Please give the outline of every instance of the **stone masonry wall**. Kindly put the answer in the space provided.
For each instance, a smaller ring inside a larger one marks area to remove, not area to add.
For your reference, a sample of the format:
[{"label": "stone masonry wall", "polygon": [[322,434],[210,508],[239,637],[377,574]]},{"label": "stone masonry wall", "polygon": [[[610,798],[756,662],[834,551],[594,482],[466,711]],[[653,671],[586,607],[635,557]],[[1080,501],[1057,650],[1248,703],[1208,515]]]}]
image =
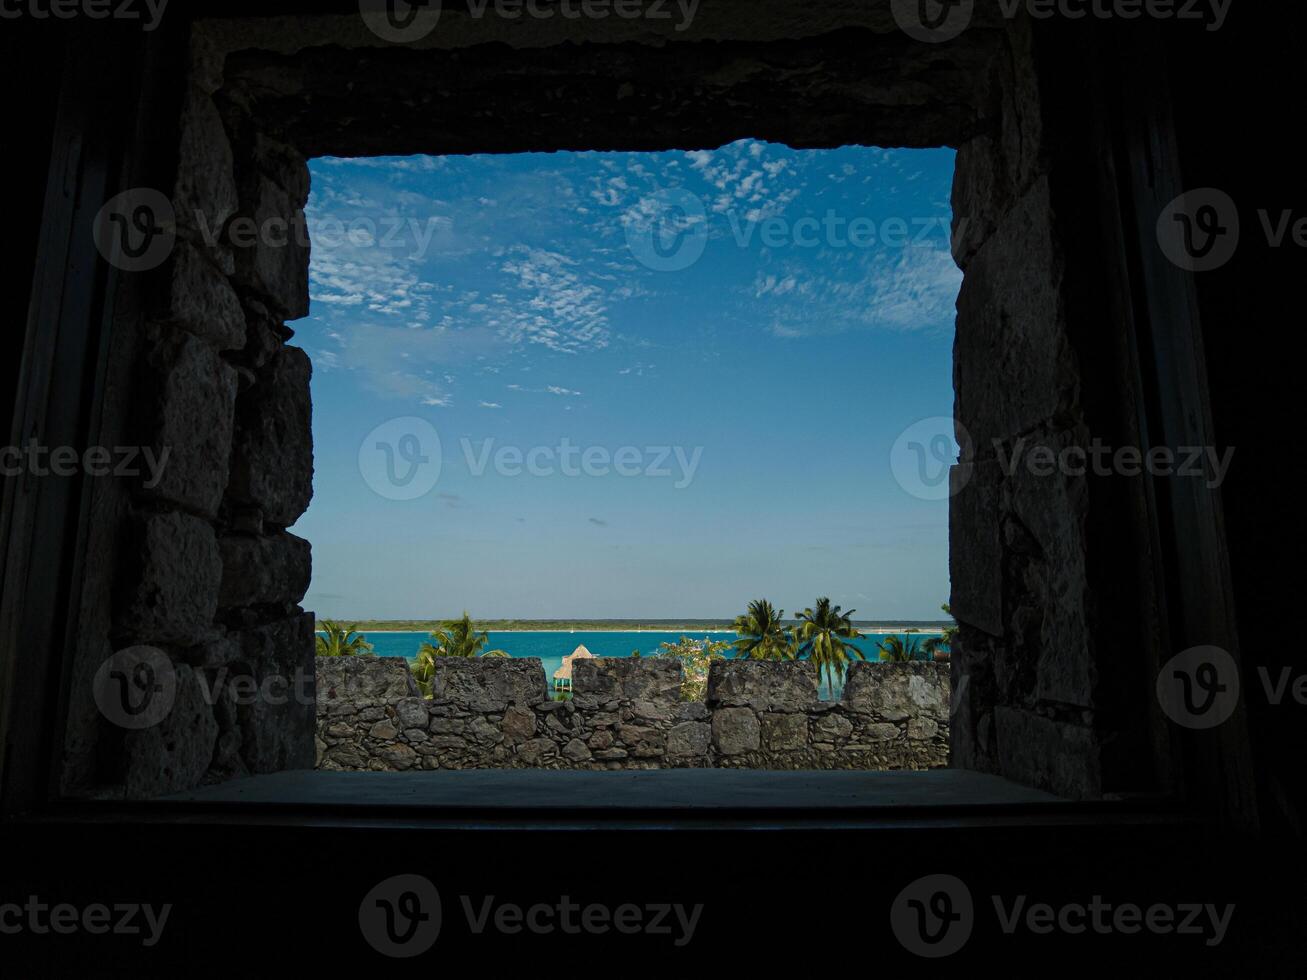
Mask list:
[{"label": "stone masonry wall", "polygon": [[1111,175],[1108,162],[1097,159],[1093,135],[1068,122],[1083,116],[1066,108],[1087,97],[1072,62],[1076,52],[1022,18],[1004,36],[1008,56],[995,59],[978,96],[992,100],[989,130],[959,146],[953,190],[954,258],[965,274],[958,301],[954,356],[955,424],[962,455],[950,482],[950,605],[961,631],[952,653],[958,695],[951,765],[990,772],[1068,797],[1088,799],[1145,785],[1147,686],[1138,670],[1157,632],[1145,626],[1153,584],[1146,578],[1148,543],[1143,481],[1057,470],[1045,476],[1012,461],[1075,447],[1141,445],[1140,423],[1127,396],[1136,382],[1124,318],[1110,303],[1122,290],[1104,267],[1114,245],[1102,235],[1100,214],[1115,210],[1094,196],[1098,171]]},{"label": "stone masonry wall", "polygon": [[[310,178],[303,154],[268,137],[241,106],[220,96],[221,68],[197,62],[180,94],[174,177],[148,189],[171,206],[176,233],[165,259],[133,280],[132,305],[118,301],[106,405],[123,443],[146,448],[165,462],[157,482],[141,477],[129,486],[113,482],[97,489],[95,555],[103,612],[86,613],[75,668],[79,680],[69,712],[62,790],[69,795],[149,797],[239,775],[312,766],[313,698],[247,698],[238,689],[311,689],[314,664],[313,615],[300,608],[310,578],[310,544],[285,530],[309,507],[313,472],[309,357],[291,344],[287,322],[308,314],[308,240],[303,223]],[[138,646],[156,647],[169,659],[177,685],[173,710],[152,730],[124,733],[95,710],[89,678],[111,653]]]},{"label": "stone masonry wall", "polygon": [[453,658],[437,661],[432,699],[420,698],[405,661],[399,658],[318,658],[318,769],[386,771],[485,768],[529,768],[606,770],[705,767],[772,769],[926,769],[947,765],[950,698],[949,665],[856,663],[850,668],[840,701],[819,701],[815,669],[807,662],[720,661],[712,664],[706,701],[681,701],[682,665],[673,659],[599,658],[575,663],[572,700],[551,700],[540,659]]}]

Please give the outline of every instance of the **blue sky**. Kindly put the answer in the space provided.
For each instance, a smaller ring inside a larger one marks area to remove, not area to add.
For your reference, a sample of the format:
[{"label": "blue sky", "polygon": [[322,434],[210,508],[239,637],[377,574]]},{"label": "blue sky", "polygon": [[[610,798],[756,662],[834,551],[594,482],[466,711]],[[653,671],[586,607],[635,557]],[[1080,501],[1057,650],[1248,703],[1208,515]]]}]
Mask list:
[{"label": "blue sky", "polygon": [[467,610],[479,617],[729,617],[760,596],[793,613],[823,594],[866,618],[936,619],[948,592],[946,499],[921,500],[896,482],[888,460],[897,436],[918,419],[950,415],[954,304],[961,277],[946,248],[953,153],[853,147],[807,152],[746,140],[708,151],[314,160],[308,216],[313,243],[310,316],[292,326],[314,363],[315,497],[294,530],[314,544],[314,575],[305,605],[323,617],[441,617]]}]

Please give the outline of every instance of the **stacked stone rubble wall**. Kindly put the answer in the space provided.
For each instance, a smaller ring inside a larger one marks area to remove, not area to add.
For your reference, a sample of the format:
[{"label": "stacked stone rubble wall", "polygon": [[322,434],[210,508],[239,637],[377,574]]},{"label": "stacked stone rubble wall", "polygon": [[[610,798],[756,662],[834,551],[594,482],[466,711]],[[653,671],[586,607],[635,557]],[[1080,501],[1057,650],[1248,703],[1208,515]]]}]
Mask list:
[{"label": "stacked stone rubble wall", "polygon": [[672,659],[600,658],[575,663],[572,699],[552,700],[539,659],[447,659],[436,662],[432,699],[420,697],[404,659],[366,658],[319,658],[317,748],[319,769],[388,771],[489,768],[612,770],[679,768],[834,769],[927,769],[947,765],[950,697],[949,665],[933,663],[856,663],[850,668],[840,700],[819,700],[815,668],[807,662],[722,661],[712,665],[705,701],[681,700],[682,666]]}]

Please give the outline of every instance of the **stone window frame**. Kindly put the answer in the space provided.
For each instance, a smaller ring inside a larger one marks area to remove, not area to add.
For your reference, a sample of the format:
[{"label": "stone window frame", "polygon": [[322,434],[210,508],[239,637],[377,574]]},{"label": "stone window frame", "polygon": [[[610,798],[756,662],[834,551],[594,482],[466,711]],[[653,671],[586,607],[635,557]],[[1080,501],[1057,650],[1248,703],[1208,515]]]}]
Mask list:
[{"label": "stone window frame", "polygon": [[[542,148],[599,148],[585,134],[603,130],[605,148],[660,149],[718,144],[747,135],[797,146],[824,146],[863,141],[909,146],[960,145],[954,205],[970,203],[968,228],[955,240],[955,257],[968,274],[959,305],[993,303],[995,295],[968,296],[968,282],[996,282],[999,306],[991,320],[1009,329],[1004,344],[1023,337],[1009,332],[1014,320],[1061,327],[1051,349],[1033,331],[1024,338],[1047,357],[1052,384],[1034,392],[1046,405],[1014,404],[1001,393],[967,401],[988,382],[983,373],[968,375],[976,354],[960,338],[955,373],[959,416],[979,446],[995,433],[1010,434],[1013,418],[1058,438],[1084,424],[1062,396],[1080,390],[1073,357],[1087,351],[1066,301],[1086,289],[1068,259],[1081,252],[1053,205],[1066,203],[1066,188],[1056,186],[1072,169],[1059,152],[1048,109],[1053,103],[1036,69],[1030,24],[982,25],[962,41],[935,49],[907,43],[877,10],[851,25],[847,11],[822,12],[799,24],[780,16],[774,27],[710,21],[698,36],[671,40],[709,42],[691,51],[692,74],[658,81],[673,90],[667,109],[651,125],[620,105],[632,92],[593,84],[619,70],[654,80],[681,52],[649,42],[648,34],[597,34],[577,68],[575,48],[563,48],[558,37],[532,37],[522,44],[503,36],[442,34],[439,44],[404,52],[361,36],[355,18],[311,19],[307,25],[292,18],[200,23],[192,36],[190,66],[152,65],[145,104],[118,121],[138,123],[147,113],[181,120],[172,153],[152,134],[130,130],[125,158],[136,172],[210,208],[227,192],[221,176],[187,181],[186,152],[203,161],[223,160],[213,144],[189,142],[188,128],[209,126],[231,71],[244,80],[241,98],[226,101],[240,113],[260,104],[276,107],[275,136],[261,131],[256,110],[234,143],[233,176],[239,205],[294,219],[308,190],[289,175],[300,170],[288,138],[307,156],[341,149],[362,154]],[[951,547],[955,585],[952,604],[963,629],[962,670],[976,677],[956,722],[954,765],[994,772],[1075,797],[1096,798],[1119,787],[1175,790],[1178,750],[1173,736],[1160,730],[1155,710],[1127,722],[1123,708],[1147,703],[1140,695],[1100,712],[1092,700],[1113,684],[1103,682],[1104,661],[1095,658],[1096,626],[1077,620],[1090,600],[1053,623],[1035,664],[1021,662],[1021,633],[1010,620],[1012,599],[996,584],[1023,579],[1023,548],[1011,548],[1010,536],[1039,531],[1006,523],[995,511],[1012,516],[1014,489],[993,476],[992,458],[972,458],[973,481],[951,507],[951,539],[968,541],[965,568]],[[434,77],[417,53],[451,68],[480,67],[489,74],[445,75],[495,87],[504,107],[520,102],[523,82],[533,77],[554,87],[568,113],[518,112],[519,126],[469,127],[464,143],[449,138],[449,120],[434,114],[420,127],[403,110],[369,116],[366,109],[393,104],[396,80]],[[98,308],[104,335],[121,336],[123,322],[167,321],[202,343],[219,349],[231,339],[184,307],[192,283],[178,261],[164,285],[122,284],[117,305],[102,296]],[[251,302],[263,302],[274,338],[281,323],[307,307],[307,260],[280,267],[288,255],[226,254],[206,254],[205,276],[214,268],[255,292],[241,297],[248,326]],[[122,599],[89,574],[91,601],[84,599],[63,661],[62,715],[76,716],[76,685],[71,684],[104,649],[104,637],[121,623]],[[1147,498],[1086,504],[1072,493],[1064,503],[1074,511],[1081,532],[1069,558],[1088,577],[1085,540],[1101,523],[1153,505]],[[985,247],[992,242],[1043,265],[1046,296],[1018,297],[1022,284],[984,273]],[[124,397],[122,379],[137,368],[134,340],[101,354],[104,386],[93,395],[96,411]],[[765,84],[779,74],[800,78],[818,60],[829,74],[828,86],[791,94],[780,113]],[[1150,765],[1133,767],[1110,754],[1110,743],[1125,730],[1145,734]],[[1022,704],[1006,704],[996,672],[1007,656],[1010,672],[1034,671]],[[1193,287],[1154,267],[1149,272],[1150,301],[1180,298]],[[710,114],[694,104],[700,80],[728,67],[745,67],[721,90],[709,93]],[[1225,742],[1204,742],[1197,751],[1238,759],[1247,753],[1237,730]],[[350,86],[372,63],[390,81],[356,93]],[[92,538],[87,550],[120,559],[109,540],[120,535],[116,526]],[[159,94],[180,67],[188,79],[179,103]],[[321,130],[313,121],[343,105],[363,110]],[[202,494],[184,501],[183,521],[213,506]],[[1123,419],[1085,399],[1089,423]],[[1181,388],[1163,394],[1180,407],[1205,394]],[[574,112],[576,96],[588,89],[597,93],[591,112]],[[1158,626],[1145,609],[1134,624],[1145,635]],[[63,763],[80,747],[72,724]],[[853,93],[839,85],[853,73],[862,88]],[[332,72],[343,57],[359,74]],[[11,630],[22,620],[10,609],[4,625]],[[107,491],[91,508],[110,509]],[[1154,643],[1146,652],[1154,663],[1162,647]],[[113,173],[105,173],[100,186],[113,187]],[[1125,425],[1144,425],[1126,411]],[[1126,207],[1117,201],[1128,234]],[[1204,535],[1199,550],[1215,547]],[[1069,623],[1070,636],[1055,635]],[[1119,371],[1128,356],[1111,363]]]}]

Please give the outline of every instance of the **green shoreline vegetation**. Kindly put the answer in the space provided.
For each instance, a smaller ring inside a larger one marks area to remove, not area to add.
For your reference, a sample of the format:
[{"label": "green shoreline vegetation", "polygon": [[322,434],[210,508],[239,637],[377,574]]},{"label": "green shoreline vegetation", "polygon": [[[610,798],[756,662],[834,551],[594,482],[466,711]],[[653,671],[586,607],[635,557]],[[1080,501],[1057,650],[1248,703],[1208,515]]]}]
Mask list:
[{"label": "green shoreline vegetation", "polygon": [[[733,632],[734,619],[630,619],[562,620],[509,619],[493,620],[478,619],[476,625],[477,629],[489,632],[537,631],[620,632],[676,632],[680,631],[701,632],[714,631]],[[439,629],[449,620],[441,619],[417,620],[378,620],[360,619],[348,621],[352,629],[361,632],[431,632]],[[879,632],[881,627],[905,631],[938,632],[954,625],[951,621],[876,620],[872,621],[852,621],[857,628],[871,632]]]},{"label": "green shoreline vegetation", "polygon": [[[866,653],[851,642],[868,633],[887,633],[872,655],[881,661],[896,662],[948,659],[957,627],[940,621],[936,629],[923,624],[857,622],[825,596],[790,621],[766,599],[751,600],[746,613],[731,620],[493,620],[473,621],[466,610],[458,620],[430,621],[366,621],[346,624],[325,619],[315,641],[318,656],[374,656],[374,646],[362,635],[369,631],[420,632],[429,625],[429,639],[421,645],[412,670],[421,695],[431,698],[438,658],[510,657],[503,649],[486,650],[490,631],[646,631],[682,634],[677,643],[662,642],[654,657],[678,657],[686,667],[683,693],[690,701],[702,697],[711,661],[731,654],[738,658],[765,660],[807,660],[816,666],[819,680],[824,674],[829,692],[833,692],[837,676],[842,675],[852,660],[866,660]],[[700,631],[735,632],[735,641],[690,638],[683,633]],[[939,633],[925,639],[900,633]],[[570,694],[556,685],[555,698],[565,698]],[[951,614],[948,603],[940,609]],[[637,648],[631,656],[644,656]]]}]

